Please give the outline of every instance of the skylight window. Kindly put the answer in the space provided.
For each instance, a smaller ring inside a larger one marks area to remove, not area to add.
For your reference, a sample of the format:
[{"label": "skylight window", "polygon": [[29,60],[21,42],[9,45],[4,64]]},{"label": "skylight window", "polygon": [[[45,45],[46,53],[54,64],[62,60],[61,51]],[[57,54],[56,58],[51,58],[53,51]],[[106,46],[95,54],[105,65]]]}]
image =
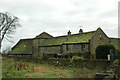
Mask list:
[{"label": "skylight window", "polygon": [[23,46],[26,47],[26,45]]}]

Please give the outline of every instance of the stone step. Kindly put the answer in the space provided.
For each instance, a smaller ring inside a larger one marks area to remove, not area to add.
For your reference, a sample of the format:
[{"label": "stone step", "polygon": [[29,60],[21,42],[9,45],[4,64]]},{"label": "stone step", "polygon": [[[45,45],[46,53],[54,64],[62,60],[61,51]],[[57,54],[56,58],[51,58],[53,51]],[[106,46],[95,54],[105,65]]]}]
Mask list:
[{"label": "stone step", "polygon": [[111,65],[108,67],[113,67],[117,65]]},{"label": "stone step", "polygon": [[95,75],[96,80],[98,79],[102,79],[101,80],[105,78],[103,77],[110,76],[115,76],[115,74],[102,73],[96,73],[96,77]]},{"label": "stone step", "polygon": [[112,71],[106,71],[107,74],[114,74],[114,72]]},{"label": "stone step", "polygon": [[[116,76],[120,77],[119,75],[115,75],[116,74],[116,72],[119,74],[117,71],[118,71],[118,68],[119,66],[118,66],[118,62],[117,61],[115,61],[108,66],[106,67],[106,70],[103,73],[98,73],[98,74],[96,74],[96,77],[101,77],[105,79],[101,79],[101,80],[116,80]],[[99,80],[100,80],[100,79]],[[117,80],[118,80],[118,79]]]},{"label": "stone step", "polygon": [[108,76],[108,74],[102,73],[96,73],[95,78],[95,80],[97,80],[101,79],[101,80],[106,76]]},{"label": "stone step", "polygon": [[109,68],[108,70],[115,71],[117,69],[113,68]]},{"label": "stone step", "polygon": [[107,68],[115,68],[119,66],[117,65],[113,65],[115,66],[110,66]]},{"label": "stone step", "polygon": [[115,75],[108,75],[110,76],[105,76],[103,80],[116,80],[115,77]]}]

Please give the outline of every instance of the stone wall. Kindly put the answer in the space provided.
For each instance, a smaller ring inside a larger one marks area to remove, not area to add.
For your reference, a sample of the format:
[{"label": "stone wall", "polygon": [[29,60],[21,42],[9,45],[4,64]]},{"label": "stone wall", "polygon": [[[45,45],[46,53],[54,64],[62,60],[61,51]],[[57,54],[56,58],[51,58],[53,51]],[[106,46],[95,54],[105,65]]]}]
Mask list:
[{"label": "stone wall", "polygon": [[110,38],[110,43],[115,46],[116,49],[120,49],[120,43],[119,45],[120,40],[117,38]]},{"label": "stone wall", "polygon": [[39,52],[39,46],[41,42],[42,44],[42,41],[46,40],[44,39],[35,38],[33,41],[33,50],[34,54],[38,54]]},{"label": "stone wall", "polygon": [[39,49],[39,53],[52,54],[60,54],[61,53],[60,50],[60,46],[47,46],[45,47],[40,47]]},{"label": "stone wall", "polygon": [[90,41],[90,51],[94,59],[95,57],[96,59],[95,52],[96,48],[98,45],[105,44],[109,44],[109,42],[110,44],[109,39],[105,33],[99,28],[98,28],[96,32],[94,34],[91,40]]},{"label": "stone wall", "polygon": [[33,41],[33,53],[35,54],[39,54],[40,51],[39,50],[40,43],[41,45],[46,39],[51,38],[52,38],[52,36],[45,32],[44,32],[34,38]]},{"label": "stone wall", "polygon": [[75,65],[83,68],[84,67],[90,69],[95,69],[95,68],[99,70],[102,70],[100,69],[105,70],[106,68],[106,67],[110,65],[110,61],[106,60],[79,60],[75,62]]},{"label": "stone wall", "polygon": [[58,54],[69,55],[73,56],[74,55],[78,55],[79,56],[83,54],[89,53],[89,43],[84,43],[82,44],[67,44],[59,46],[60,45],[54,46],[49,46],[39,47],[39,54],[44,54],[42,53],[47,54],[52,54],[50,55],[54,54]]},{"label": "stone wall", "polygon": [[39,39],[33,39],[33,53],[36,54],[38,53],[38,51]]},{"label": "stone wall", "polygon": [[75,55],[76,54],[89,53],[89,44],[84,43],[82,44],[71,44],[63,45],[63,53],[66,54],[74,54]]}]

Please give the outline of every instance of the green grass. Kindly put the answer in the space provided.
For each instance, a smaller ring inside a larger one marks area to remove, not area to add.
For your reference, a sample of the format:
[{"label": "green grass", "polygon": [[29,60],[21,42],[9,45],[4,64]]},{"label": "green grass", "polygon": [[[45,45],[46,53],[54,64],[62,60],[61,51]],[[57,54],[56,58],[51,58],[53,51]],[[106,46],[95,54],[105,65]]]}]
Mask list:
[{"label": "green grass", "polygon": [[[55,65],[45,64],[47,63],[42,64],[31,62],[26,62],[16,61],[13,59],[8,58],[4,57],[3,58],[3,63],[2,68],[3,66],[2,77],[5,78],[61,78],[59,77],[64,78],[94,78],[96,72],[100,72],[99,71],[94,69],[95,70],[92,70],[85,68],[69,67],[65,66],[67,67],[53,66]],[[23,68],[19,69],[19,72],[18,70],[18,66],[17,67],[16,69],[15,67],[16,65],[25,65],[27,66],[27,68]],[[32,69],[34,68],[40,68],[38,69]]]}]

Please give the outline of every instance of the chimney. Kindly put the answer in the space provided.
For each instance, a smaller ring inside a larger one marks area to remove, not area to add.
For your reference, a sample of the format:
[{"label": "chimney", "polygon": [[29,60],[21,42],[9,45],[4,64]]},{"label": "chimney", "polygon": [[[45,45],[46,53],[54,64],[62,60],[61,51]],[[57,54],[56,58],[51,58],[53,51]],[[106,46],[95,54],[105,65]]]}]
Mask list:
[{"label": "chimney", "polygon": [[68,36],[72,35],[71,34],[70,29],[68,32]]},{"label": "chimney", "polygon": [[67,36],[67,40],[68,40],[71,34],[70,29],[67,34],[69,34]]},{"label": "chimney", "polygon": [[79,34],[82,34],[83,32],[83,30],[81,28],[79,31]]}]

